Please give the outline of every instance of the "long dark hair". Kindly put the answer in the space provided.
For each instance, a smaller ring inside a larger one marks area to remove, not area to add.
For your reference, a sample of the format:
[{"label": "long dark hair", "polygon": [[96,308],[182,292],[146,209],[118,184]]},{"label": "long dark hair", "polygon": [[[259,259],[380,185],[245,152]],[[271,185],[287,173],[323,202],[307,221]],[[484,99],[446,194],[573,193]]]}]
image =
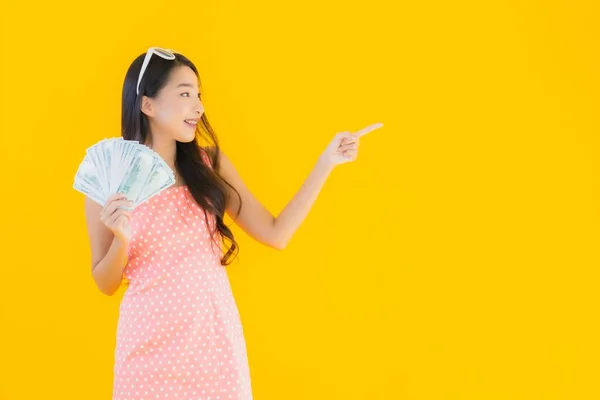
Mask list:
[{"label": "long dark hair", "polygon": [[[220,151],[217,137],[204,112],[197,127],[195,139],[188,143],[177,142],[175,164],[177,171],[183,178],[194,200],[204,212],[207,227],[213,227],[210,232],[212,240],[211,244],[218,244],[215,234],[218,230],[223,244],[229,244],[225,253],[221,259],[221,265],[225,266],[231,264],[231,258],[239,253],[239,247],[231,230],[224,224],[224,218],[228,192],[226,186],[230,187],[238,195],[240,207],[237,211],[237,217],[241,209],[241,198],[236,190],[220,176],[218,168]],[[145,144],[150,133],[147,116],[141,112],[141,100],[144,95],[151,98],[155,97],[167,82],[171,71],[177,67],[186,66],[192,69],[196,75],[201,86],[198,70],[192,62],[181,54],[176,54],[175,60],[167,60],[156,55],[152,56],[140,84],[139,97],[136,93],[137,82],[145,54],[144,52],[134,60],[127,71],[123,85],[122,98],[122,137],[127,140],[134,140]],[[202,151],[209,157],[212,168],[202,161]],[[209,224],[207,212],[215,216],[216,224]],[[208,143],[206,148],[201,147],[202,138]]]}]

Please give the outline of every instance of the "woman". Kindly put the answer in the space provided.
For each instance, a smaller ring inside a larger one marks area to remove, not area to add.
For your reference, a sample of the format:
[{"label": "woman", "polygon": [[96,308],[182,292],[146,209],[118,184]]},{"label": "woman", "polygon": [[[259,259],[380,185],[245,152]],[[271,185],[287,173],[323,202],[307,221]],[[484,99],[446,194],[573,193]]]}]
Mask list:
[{"label": "woman", "polygon": [[[162,48],[151,48],[134,60],[126,73],[122,97],[122,138],[145,144],[159,154],[175,173],[177,183],[128,212],[133,203],[120,194],[113,195],[103,207],[89,198],[85,199],[85,211],[92,256],[92,275],[99,289],[107,295],[115,294],[124,279],[129,283],[120,306],[115,355],[113,399],[253,399],[246,350],[241,322],[225,269],[237,253],[238,247],[232,232],[222,221],[227,212],[241,228],[257,241],[276,249],[284,248],[307,215],[328,176],[335,166],[356,159],[360,136],[382,125],[374,125],[356,134],[346,132],[336,135],[317,161],[313,170],[298,192],[276,218],[251,193],[230,161],[220,149],[217,138],[206,117],[201,99],[199,74],[193,63],[182,55]],[[219,244],[228,242],[225,252]]]}]

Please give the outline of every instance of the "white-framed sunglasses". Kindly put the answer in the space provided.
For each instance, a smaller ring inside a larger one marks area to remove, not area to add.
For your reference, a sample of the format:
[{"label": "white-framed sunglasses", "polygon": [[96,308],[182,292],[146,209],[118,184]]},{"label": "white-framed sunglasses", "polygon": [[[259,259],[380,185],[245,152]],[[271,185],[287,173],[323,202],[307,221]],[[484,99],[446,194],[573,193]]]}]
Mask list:
[{"label": "white-framed sunglasses", "polygon": [[150,47],[147,51],[139,74],[136,91],[136,94],[139,95],[139,89],[142,78],[145,71],[146,70],[152,56],[154,54],[164,59],[170,60],[174,60],[175,58],[176,51],[170,49],[166,49],[158,47]]}]

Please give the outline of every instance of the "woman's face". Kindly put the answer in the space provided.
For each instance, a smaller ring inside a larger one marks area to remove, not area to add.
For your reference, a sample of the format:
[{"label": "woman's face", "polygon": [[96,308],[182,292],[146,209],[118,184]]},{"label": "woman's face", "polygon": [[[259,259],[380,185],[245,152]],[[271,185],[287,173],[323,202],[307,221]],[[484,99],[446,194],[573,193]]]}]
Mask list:
[{"label": "woman's face", "polygon": [[185,65],[172,69],[168,81],[155,98],[145,98],[143,102],[149,101],[149,108],[143,107],[143,112],[148,115],[153,135],[160,135],[162,139],[172,139],[182,142],[192,142],[195,138],[196,125],[205,111],[200,99],[198,79],[193,70]]}]

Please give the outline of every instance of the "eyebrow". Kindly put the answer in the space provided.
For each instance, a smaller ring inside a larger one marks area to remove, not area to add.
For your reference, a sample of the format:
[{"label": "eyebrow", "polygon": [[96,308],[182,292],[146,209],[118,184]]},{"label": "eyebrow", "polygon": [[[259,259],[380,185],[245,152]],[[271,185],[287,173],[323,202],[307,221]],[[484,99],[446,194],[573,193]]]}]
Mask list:
[{"label": "eyebrow", "polygon": [[193,88],[195,88],[195,85],[188,83],[181,83],[176,87],[178,88],[183,86]]}]

